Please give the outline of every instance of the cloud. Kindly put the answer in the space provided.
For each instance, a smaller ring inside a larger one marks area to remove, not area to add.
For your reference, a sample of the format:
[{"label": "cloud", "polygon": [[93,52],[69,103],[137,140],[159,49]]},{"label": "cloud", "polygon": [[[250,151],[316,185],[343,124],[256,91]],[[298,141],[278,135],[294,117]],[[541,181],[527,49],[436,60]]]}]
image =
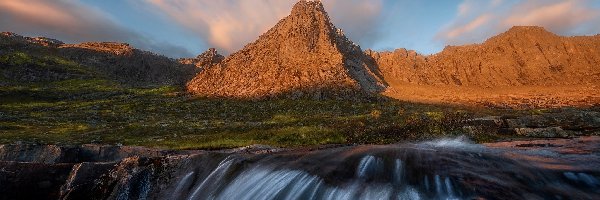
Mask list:
[{"label": "cloud", "polygon": [[70,1],[60,0],[53,1],[41,0],[4,0],[0,2],[0,27],[7,30],[1,31],[10,31],[22,34],[36,36],[44,36],[59,39],[68,42],[103,41],[111,41],[128,42],[138,48],[155,51],[162,54],[175,57],[192,55],[186,49],[176,46],[160,42],[147,38],[124,27],[115,22],[110,16],[98,10],[85,5],[75,0]]},{"label": "cloud", "polygon": [[328,11],[332,21],[337,27],[343,29],[345,33],[350,39],[359,44],[369,48],[381,37],[385,34],[379,27],[383,24],[378,23],[382,20],[383,1],[379,0],[328,0],[323,2],[324,6]]},{"label": "cloud", "polygon": [[[288,15],[295,1],[291,0],[222,0],[218,1],[210,0],[148,0],[143,2],[163,13],[169,18],[205,40],[210,45],[217,48],[227,54],[240,49],[246,44],[255,40],[260,35],[276,24],[280,19]],[[377,18],[382,7],[382,0],[329,0],[323,2],[335,24],[344,29],[347,35],[358,42],[367,44],[373,41],[371,37],[378,34],[375,30]]]},{"label": "cloud", "polygon": [[539,1],[531,1],[512,11],[506,19],[502,23],[503,27],[515,25],[534,25],[543,26],[553,31],[561,33],[566,33],[578,26],[598,17],[598,13],[600,10],[595,10],[587,8],[583,1],[565,1],[548,4],[544,4]]},{"label": "cloud", "polygon": [[453,39],[464,34],[464,33],[468,33],[471,32],[476,29],[479,28],[486,23],[489,22],[492,17],[492,15],[486,14],[478,17],[466,24],[462,26],[458,26],[448,31],[445,35],[446,38]]},{"label": "cloud", "polygon": [[593,1],[587,0],[497,0],[487,1],[465,0],[458,6],[456,18],[449,23],[438,32],[436,39],[440,40],[449,45],[457,45],[481,42],[492,36],[508,30],[510,27],[519,25],[524,26],[541,26],[552,32],[563,35],[580,35],[589,34],[594,31],[598,31],[597,27],[600,20],[600,9],[591,5]]}]

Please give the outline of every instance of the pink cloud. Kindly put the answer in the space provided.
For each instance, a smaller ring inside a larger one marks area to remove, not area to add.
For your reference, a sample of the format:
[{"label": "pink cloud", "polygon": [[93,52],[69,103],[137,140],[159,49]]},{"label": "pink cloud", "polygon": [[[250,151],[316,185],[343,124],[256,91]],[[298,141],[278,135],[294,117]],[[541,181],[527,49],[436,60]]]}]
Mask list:
[{"label": "pink cloud", "polygon": [[157,8],[175,21],[191,31],[201,36],[210,44],[226,51],[231,52],[239,48],[245,43],[259,36],[259,34],[266,31],[271,26],[275,25],[278,19],[286,15],[293,2],[289,1],[273,0],[249,1],[237,1],[191,0],[150,0],[149,3]]},{"label": "pink cloud", "polygon": [[[164,13],[169,18],[206,40],[209,44],[227,53],[231,53],[242,48],[246,44],[255,40],[260,35],[276,24],[280,19],[288,15],[293,5],[297,2],[293,0],[258,0],[254,1],[242,0],[216,1],[212,0],[150,0],[144,2]],[[365,43],[371,42],[367,38],[378,33],[364,30],[374,30],[376,18],[380,13],[382,6],[382,0],[329,0],[323,2],[334,23],[344,30],[351,37],[363,39]]]},{"label": "pink cloud", "polygon": [[[447,44],[454,45],[483,42],[487,38],[505,31],[511,27],[519,25],[530,26],[541,26],[555,33],[565,35],[584,34],[587,32],[600,20],[600,10],[591,6],[591,0],[519,0],[515,1],[495,0],[487,2],[470,0],[465,0],[457,9],[457,16],[447,25],[439,31],[436,38]],[[582,27],[587,28],[585,31],[577,32]],[[477,9],[465,9],[467,8],[479,8]]]},{"label": "pink cloud", "polygon": [[0,31],[9,31],[32,36],[43,36],[63,40],[66,42],[109,41],[127,42],[132,44],[138,48],[154,51],[175,57],[180,56],[192,56],[189,52],[183,48],[163,43],[158,43],[152,40],[130,30],[118,24],[115,19],[97,9],[85,5],[76,0],[64,1],[34,0],[2,0],[0,3],[0,27],[5,30]]},{"label": "pink cloud", "polygon": [[572,1],[564,1],[551,4],[544,4],[539,1],[532,1],[521,5],[521,7],[515,9],[501,24],[502,27],[508,27],[516,25],[534,25],[546,27],[550,30],[561,33],[568,32],[569,29],[572,29],[583,23],[590,21],[597,17],[599,11],[586,8],[584,1]]},{"label": "pink cloud", "polygon": [[486,14],[479,16],[472,21],[462,26],[458,26],[450,30],[448,30],[448,32],[444,34],[446,38],[453,39],[462,35],[466,33],[472,32],[474,30],[479,28],[483,25],[488,22],[492,19],[492,15]]}]

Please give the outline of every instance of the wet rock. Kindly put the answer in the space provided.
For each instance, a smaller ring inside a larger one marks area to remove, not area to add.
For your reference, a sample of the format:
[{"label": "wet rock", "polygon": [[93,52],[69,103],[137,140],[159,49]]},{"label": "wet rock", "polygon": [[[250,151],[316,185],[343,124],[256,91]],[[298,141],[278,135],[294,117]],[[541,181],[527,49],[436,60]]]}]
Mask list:
[{"label": "wet rock", "polygon": [[73,164],[64,163],[58,164],[16,162],[8,161],[0,161],[0,199],[58,199],[60,195],[60,188],[65,182],[72,168]]},{"label": "wet rock", "polygon": [[134,156],[153,157],[157,157],[177,154],[178,153],[191,153],[197,151],[181,151],[179,152],[148,148],[143,147],[125,146],[99,145],[87,144],[89,145],[73,146],[41,145],[0,145],[0,160],[6,161],[25,162],[45,163],[49,164],[54,163],[69,163],[92,162],[112,162]]},{"label": "wet rock", "polygon": [[467,120],[466,124],[473,126],[481,126],[495,128],[500,128],[504,126],[505,126],[505,120],[501,118],[503,117],[497,116],[488,116],[490,117],[476,118]]},{"label": "wet rock", "polygon": [[570,132],[566,131],[559,127],[551,127],[547,128],[515,128],[515,131],[517,135],[530,137],[547,138],[554,138],[559,137],[564,138],[568,137],[572,135]]},{"label": "wet rock", "polygon": [[[218,199],[279,199],[322,199],[330,196],[336,199],[347,199],[353,197],[369,199],[389,199],[395,197],[417,197],[427,199],[487,199],[500,197],[510,199],[533,195],[539,198],[569,197],[578,199],[597,198],[598,181],[600,163],[591,152],[598,152],[600,138],[586,137],[570,140],[550,140],[528,141],[508,144],[528,152],[505,148],[506,144],[498,144],[492,151],[482,145],[472,144],[464,140],[449,139],[415,144],[345,146],[312,150],[300,149],[291,149],[276,152],[256,153],[273,147],[258,145],[232,150],[228,154],[223,151],[199,152],[183,152],[172,155],[153,157],[132,156],[112,162],[57,163],[51,164],[24,162],[0,161],[0,199],[195,199],[199,198]],[[565,167],[569,171],[560,170],[556,167]],[[539,152],[533,152],[537,148],[544,148]],[[554,184],[562,187],[547,187]]]},{"label": "wet rock", "polygon": [[286,149],[274,147],[266,145],[251,145],[249,146],[231,149],[223,150],[220,152],[229,153],[241,153],[260,154],[271,153],[284,151]]},{"label": "wet rock", "polygon": [[102,196],[95,190],[99,188],[98,181],[99,177],[103,175],[108,173],[112,169],[113,169],[116,163],[115,162],[103,163],[91,163],[85,162],[83,163],[75,164],[72,168],[68,177],[65,183],[61,186],[60,191],[60,199],[82,199],[89,198],[93,196]]},{"label": "wet rock", "polygon": [[64,156],[63,152],[61,148],[55,145],[0,145],[0,160],[5,161],[27,162],[46,163],[55,163],[60,160]]}]

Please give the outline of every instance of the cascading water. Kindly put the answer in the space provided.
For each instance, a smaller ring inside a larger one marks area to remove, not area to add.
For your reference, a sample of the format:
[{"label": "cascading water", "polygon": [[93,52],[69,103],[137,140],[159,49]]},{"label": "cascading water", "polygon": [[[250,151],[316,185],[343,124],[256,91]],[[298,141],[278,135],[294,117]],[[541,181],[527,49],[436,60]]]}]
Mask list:
[{"label": "cascading water", "polygon": [[[182,182],[188,182],[194,173],[187,172],[176,182],[176,193],[181,194],[177,199],[378,199],[471,199],[475,198],[494,199],[512,199],[516,198],[539,199],[554,199],[575,198],[592,199],[600,197],[599,165],[598,154],[564,155],[549,155],[546,150],[517,150],[498,148],[490,148],[465,142],[459,138],[414,144],[382,146],[361,146],[303,152],[299,151],[284,152],[267,155],[233,155],[226,158],[205,177],[197,176],[195,184],[188,184],[187,189],[182,189]],[[556,166],[569,166],[561,169]]]},{"label": "cascading water", "polygon": [[104,172],[96,170],[90,176],[91,170],[103,167],[78,165],[74,166],[63,189],[61,199],[76,199],[90,196],[98,199],[262,199],[600,199],[600,138],[596,137],[591,139],[550,141],[551,144],[530,142],[518,143],[509,148],[510,143],[500,143],[483,145],[471,144],[459,138],[412,144],[377,146],[358,146],[330,148],[319,150],[285,150],[280,152],[255,154],[247,153],[195,152],[190,154],[148,158],[128,158],[107,166]]}]

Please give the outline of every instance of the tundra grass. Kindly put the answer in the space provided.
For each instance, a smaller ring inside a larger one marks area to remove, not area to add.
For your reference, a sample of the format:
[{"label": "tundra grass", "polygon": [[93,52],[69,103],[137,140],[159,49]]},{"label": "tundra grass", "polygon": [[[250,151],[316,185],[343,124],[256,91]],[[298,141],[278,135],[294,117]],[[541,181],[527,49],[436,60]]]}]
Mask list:
[{"label": "tundra grass", "polygon": [[[384,144],[466,134],[462,129],[464,119],[493,114],[509,113],[516,114],[520,112],[410,103],[391,100],[378,102],[364,102],[302,99],[298,100],[286,100],[242,101],[238,100],[197,98],[185,93],[181,87],[174,86],[137,88],[121,85],[105,78],[90,69],[60,58],[43,55],[37,56],[18,52],[0,56],[0,140],[0,144],[17,143],[60,144],[82,144],[87,143],[132,145],[178,149],[208,149],[238,147],[253,144],[263,144],[284,147],[292,147],[328,144]],[[45,72],[70,75],[49,80],[24,81],[28,76],[26,71]],[[492,134],[469,135],[476,141],[488,141],[500,137]],[[520,111],[526,114],[532,111]]]},{"label": "tundra grass", "polygon": [[37,83],[25,86],[0,87],[0,143],[80,144],[89,143],[134,145],[178,149],[206,149],[236,147],[254,144],[264,144],[276,146],[289,147],[347,143],[387,143],[446,135],[460,134],[458,125],[453,122],[477,114],[468,110],[452,107],[412,104],[394,101],[378,102],[329,101],[315,100],[277,100],[249,101],[197,98],[186,94],[180,87],[140,88],[128,88],[106,80],[96,79],[74,79],[45,83]]}]

